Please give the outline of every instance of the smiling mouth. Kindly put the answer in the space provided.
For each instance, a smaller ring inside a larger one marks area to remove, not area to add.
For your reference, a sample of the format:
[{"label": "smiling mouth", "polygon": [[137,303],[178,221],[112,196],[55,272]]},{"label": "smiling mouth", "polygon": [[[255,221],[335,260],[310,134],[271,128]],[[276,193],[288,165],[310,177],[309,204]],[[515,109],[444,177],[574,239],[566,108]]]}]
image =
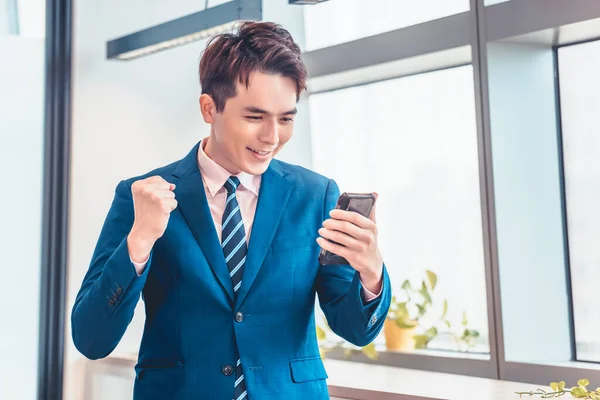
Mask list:
[{"label": "smiling mouth", "polygon": [[252,151],[252,152],[262,156],[268,155],[271,151],[261,151],[255,150],[251,148],[247,147],[248,150]]}]

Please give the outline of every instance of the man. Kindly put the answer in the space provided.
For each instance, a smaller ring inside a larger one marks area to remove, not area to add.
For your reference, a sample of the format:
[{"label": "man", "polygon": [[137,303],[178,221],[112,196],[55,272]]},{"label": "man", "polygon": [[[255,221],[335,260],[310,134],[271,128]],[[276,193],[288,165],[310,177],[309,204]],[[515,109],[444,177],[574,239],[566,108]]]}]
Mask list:
[{"label": "man", "polygon": [[[140,293],[145,302],[146,320],[136,371],[134,399],[327,399],[326,372],[319,356],[314,317],[315,292],[331,328],[342,337],[360,347],[371,342],[381,330],[390,302],[390,283],[377,244],[376,218],[333,209],[340,192],[335,182],[310,171],[273,159],[292,136],[297,99],[305,88],[306,72],[299,48],[286,30],[273,23],[248,22],[241,25],[236,33],[219,36],[210,41],[200,63],[201,96],[199,102],[203,118],[211,127],[210,136],[198,143],[184,159],[146,174],[120,182],[97,244],[95,252],[72,311],[73,341],[80,352],[90,359],[104,358],[116,347],[132,318]],[[345,257],[351,265],[323,266],[318,263],[319,246]]]}]

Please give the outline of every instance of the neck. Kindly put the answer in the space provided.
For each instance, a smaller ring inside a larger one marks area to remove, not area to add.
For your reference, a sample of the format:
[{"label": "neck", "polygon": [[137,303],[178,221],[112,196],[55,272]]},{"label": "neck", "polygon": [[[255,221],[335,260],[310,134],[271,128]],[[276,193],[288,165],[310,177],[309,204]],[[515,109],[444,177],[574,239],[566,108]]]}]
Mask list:
[{"label": "neck", "polygon": [[240,173],[240,169],[236,167],[228,160],[223,151],[219,149],[218,144],[214,138],[212,132],[207,140],[204,149],[205,154],[212,160],[219,165],[225,169],[232,175],[236,175]]}]

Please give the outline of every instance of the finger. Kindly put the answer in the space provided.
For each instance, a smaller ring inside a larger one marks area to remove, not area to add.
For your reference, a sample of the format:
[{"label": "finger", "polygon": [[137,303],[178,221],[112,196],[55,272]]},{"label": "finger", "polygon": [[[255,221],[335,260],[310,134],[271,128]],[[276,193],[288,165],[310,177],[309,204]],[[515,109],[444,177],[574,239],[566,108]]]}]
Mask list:
[{"label": "finger", "polygon": [[159,190],[155,192],[160,198],[167,199],[173,199],[175,198],[175,194],[173,191],[169,190]]},{"label": "finger", "polygon": [[176,187],[176,185],[171,183],[170,184],[169,190],[173,191]]},{"label": "finger", "polygon": [[176,209],[177,205],[178,205],[177,200],[173,199],[165,199],[163,203],[167,208],[168,212],[171,212]]},{"label": "finger", "polygon": [[166,180],[159,175],[155,175],[145,179],[146,182],[151,183],[166,182]]},{"label": "finger", "polygon": [[321,237],[318,237],[316,240],[320,247],[332,253],[344,257],[348,261],[349,256],[352,254],[350,250],[340,245],[332,243]]},{"label": "finger", "polygon": [[375,196],[375,201],[373,205],[373,207],[371,211],[370,217],[369,219],[375,223],[376,223],[376,208],[378,196],[378,194],[377,192],[373,192],[374,198]]},{"label": "finger", "polygon": [[342,233],[350,236],[355,239],[359,241],[364,241],[367,237],[367,232],[363,229],[359,227],[351,222],[343,220],[333,219],[328,219],[323,222],[323,227],[324,227],[330,230],[342,232]]},{"label": "finger", "polygon": [[146,190],[170,190],[170,186],[171,184],[166,181],[162,180],[164,181],[159,181],[152,183],[147,184],[145,187]]},{"label": "finger", "polygon": [[335,209],[330,212],[330,216],[335,219],[351,222],[352,223],[360,228],[367,229],[373,229],[375,225],[373,221],[368,218],[363,216],[357,212]]},{"label": "finger", "polygon": [[322,228],[317,232],[323,237],[334,241],[348,248],[357,249],[361,248],[361,243],[357,240],[350,236],[344,233],[337,231],[331,230],[326,228]]}]

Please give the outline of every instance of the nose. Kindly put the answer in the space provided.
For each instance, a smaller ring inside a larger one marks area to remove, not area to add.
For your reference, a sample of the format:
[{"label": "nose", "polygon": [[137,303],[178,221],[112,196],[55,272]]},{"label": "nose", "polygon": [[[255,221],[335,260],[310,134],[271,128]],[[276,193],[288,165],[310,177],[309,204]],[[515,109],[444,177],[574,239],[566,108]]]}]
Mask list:
[{"label": "nose", "polygon": [[279,126],[277,121],[270,121],[264,125],[264,128],[261,134],[260,140],[264,143],[274,146],[279,143]]}]

